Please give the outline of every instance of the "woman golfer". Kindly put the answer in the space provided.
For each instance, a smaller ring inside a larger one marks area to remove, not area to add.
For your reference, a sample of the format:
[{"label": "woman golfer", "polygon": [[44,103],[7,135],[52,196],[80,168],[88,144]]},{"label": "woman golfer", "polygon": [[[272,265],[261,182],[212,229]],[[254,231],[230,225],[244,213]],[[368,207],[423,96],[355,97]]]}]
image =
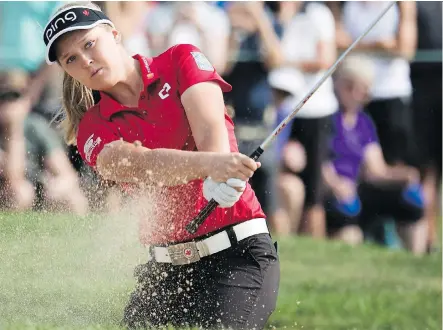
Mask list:
[{"label": "woman golfer", "polygon": [[[63,101],[67,142],[76,144],[83,159],[105,179],[120,183],[141,184],[152,188],[156,199],[156,210],[140,227],[141,242],[147,247],[148,262],[137,268],[138,283],[124,312],[124,322],[129,328],[146,327],[158,327],[169,324],[176,326],[199,326],[205,328],[262,329],[275,307],[279,282],[279,264],[276,249],[269,234],[265,217],[252,189],[247,182],[259,165],[248,157],[238,153],[233,124],[226,112],[222,93],[232,89],[217,73],[203,54],[193,45],[176,45],[155,58],[146,58],[141,55],[129,56],[122,46],[119,33],[109,19],[94,5],[69,4],[61,8],[50,20],[44,30],[48,64],[58,63],[65,72],[63,84]],[[212,197],[220,204],[194,236],[189,234],[185,228]],[[91,90],[100,91],[100,101],[94,105]]]}]

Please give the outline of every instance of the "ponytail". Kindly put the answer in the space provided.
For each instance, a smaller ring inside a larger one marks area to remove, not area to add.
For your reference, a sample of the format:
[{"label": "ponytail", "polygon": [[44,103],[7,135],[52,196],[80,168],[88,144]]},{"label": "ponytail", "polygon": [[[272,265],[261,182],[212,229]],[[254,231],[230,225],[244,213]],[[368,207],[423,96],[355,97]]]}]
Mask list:
[{"label": "ponytail", "polygon": [[62,105],[63,103],[62,111],[64,114],[63,118],[60,124],[65,134],[65,140],[69,145],[76,144],[76,136],[80,122],[87,110],[94,105],[92,90],[80,83],[65,72],[63,80],[63,90],[62,92],[63,96]]}]

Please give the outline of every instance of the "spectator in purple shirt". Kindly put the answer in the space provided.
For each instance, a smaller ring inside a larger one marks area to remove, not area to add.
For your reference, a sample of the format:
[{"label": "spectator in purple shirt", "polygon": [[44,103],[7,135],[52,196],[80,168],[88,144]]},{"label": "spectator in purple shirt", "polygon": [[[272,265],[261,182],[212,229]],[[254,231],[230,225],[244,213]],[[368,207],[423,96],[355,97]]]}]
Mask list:
[{"label": "spectator in purple shirt", "polygon": [[405,247],[414,253],[421,254],[425,252],[427,231],[425,222],[421,219],[423,215],[423,203],[418,173],[414,168],[406,166],[400,167],[390,167],[385,160],[378,139],[375,127],[370,117],[361,110],[369,99],[369,93],[374,76],[372,64],[366,58],[359,56],[350,56],[340,67],[337,73],[335,88],[340,104],[340,111],[333,116],[333,132],[330,142],[330,150],[331,154],[328,162],[323,165],[323,178],[330,192],[325,204],[327,219],[328,230],[331,237],[341,239],[351,243],[360,243],[363,238],[362,232],[369,228],[379,216],[391,216],[396,219],[397,229]]}]

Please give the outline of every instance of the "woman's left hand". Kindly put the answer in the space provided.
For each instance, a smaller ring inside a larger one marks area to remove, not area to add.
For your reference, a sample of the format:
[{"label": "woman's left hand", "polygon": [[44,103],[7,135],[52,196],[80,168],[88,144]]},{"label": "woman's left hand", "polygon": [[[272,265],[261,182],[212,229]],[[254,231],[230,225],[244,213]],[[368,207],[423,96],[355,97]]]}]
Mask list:
[{"label": "woman's left hand", "polygon": [[203,184],[203,195],[207,201],[214,199],[218,203],[220,208],[228,208],[233,206],[241,197],[246,187],[247,182],[237,179],[228,179],[226,183],[219,183],[214,181],[210,178],[207,178]]}]

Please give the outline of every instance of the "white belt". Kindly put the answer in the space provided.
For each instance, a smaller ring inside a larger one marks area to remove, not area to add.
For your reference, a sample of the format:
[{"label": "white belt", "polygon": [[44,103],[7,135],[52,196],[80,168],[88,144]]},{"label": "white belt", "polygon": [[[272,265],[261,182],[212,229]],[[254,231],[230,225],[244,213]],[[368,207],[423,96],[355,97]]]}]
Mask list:
[{"label": "white belt", "polygon": [[[174,265],[180,265],[192,263],[197,261],[204,257],[208,256],[227,249],[231,247],[231,243],[227,231],[225,230],[205,239],[172,245],[167,247],[161,247],[151,246],[151,258],[160,263],[171,263]],[[265,218],[256,218],[233,226],[232,228],[237,240],[240,241],[251,236],[264,233],[269,233]]]}]

